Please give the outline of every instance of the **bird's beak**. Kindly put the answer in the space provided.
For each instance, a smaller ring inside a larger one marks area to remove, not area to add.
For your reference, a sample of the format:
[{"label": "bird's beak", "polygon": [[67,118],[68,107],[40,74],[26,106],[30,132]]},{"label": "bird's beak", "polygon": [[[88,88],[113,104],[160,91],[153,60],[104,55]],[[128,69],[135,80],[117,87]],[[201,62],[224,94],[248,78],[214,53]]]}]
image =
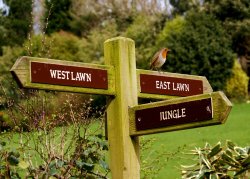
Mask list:
[{"label": "bird's beak", "polygon": [[171,49],[168,49],[168,52],[171,52]]}]

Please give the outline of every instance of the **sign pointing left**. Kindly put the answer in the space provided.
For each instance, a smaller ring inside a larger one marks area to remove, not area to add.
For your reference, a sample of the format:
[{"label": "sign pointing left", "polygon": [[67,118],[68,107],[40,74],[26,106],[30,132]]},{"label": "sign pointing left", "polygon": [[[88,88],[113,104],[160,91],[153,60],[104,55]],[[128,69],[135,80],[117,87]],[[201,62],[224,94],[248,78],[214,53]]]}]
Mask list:
[{"label": "sign pointing left", "polygon": [[113,67],[109,66],[101,65],[89,64],[76,62],[56,60],[42,58],[28,57],[22,57],[16,61],[11,70],[11,72],[21,86],[25,88],[33,88],[49,90],[54,90],[85,93],[95,94],[99,94],[114,95],[114,85],[112,84],[114,81],[112,73],[113,73]]}]

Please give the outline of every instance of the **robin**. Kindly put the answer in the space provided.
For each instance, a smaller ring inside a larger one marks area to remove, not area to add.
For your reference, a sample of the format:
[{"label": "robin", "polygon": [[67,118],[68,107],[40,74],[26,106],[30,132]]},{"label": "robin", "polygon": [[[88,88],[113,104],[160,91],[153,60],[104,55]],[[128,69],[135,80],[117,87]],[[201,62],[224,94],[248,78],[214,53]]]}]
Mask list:
[{"label": "robin", "polygon": [[168,53],[168,52],[172,51],[171,50],[167,48],[162,48],[164,49],[159,50],[153,57],[151,61],[150,68],[151,70],[156,69],[158,69],[162,67],[166,60]]}]

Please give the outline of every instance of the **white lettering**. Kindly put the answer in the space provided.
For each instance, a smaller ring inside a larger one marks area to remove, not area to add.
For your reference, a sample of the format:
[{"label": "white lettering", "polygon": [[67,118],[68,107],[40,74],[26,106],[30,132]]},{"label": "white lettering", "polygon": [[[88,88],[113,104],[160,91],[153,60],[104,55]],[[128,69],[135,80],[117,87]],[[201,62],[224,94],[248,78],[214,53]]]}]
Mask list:
[{"label": "white lettering", "polygon": [[74,74],[75,73],[71,72],[71,80],[75,80],[73,81],[77,80],[74,78]]},{"label": "white lettering", "polygon": [[175,91],[176,90],[174,81],[173,83],[173,90]]},{"label": "white lettering", "polygon": [[50,70],[51,78],[56,78],[56,74],[57,70]]},{"label": "white lettering", "polygon": [[75,73],[71,72],[71,80],[78,81],[84,81],[91,82],[91,74],[85,73],[76,72],[75,77],[74,74]]},{"label": "white lettering", "polygon": [[160,89],[159,85],[159,81],[156,81],[156,88],[159,89]]},{"label": "white lettering", "polygon": [[77,71],[76,76],[76,81],[81,81],[79,73]]},{"label": "white lettering", "polygon": [[91,74],[86,74],[87,77],[87,81],[91,82]]},{"label": "white lettering", "polygon": [[186,117],[186,116],[185,112],[186,108],[182,108],[181,110],[182,114],[182,117]]},{"label": "white lettering", "polygon": [[185,91],[189,91],[189,84],[184,84],[185,86]]},{"label": "white lettering", "polygon": [[65,79],[69,80],[69,73],[71,72],[67,71],[55,70],[50,69],[50,74],[51,78],[61,79]]},{"label": "white lettering", "polygon": [[176,85],[173,81],[173,90],[176,91],[189,91],[189,84],[180,83],[176,83]]},{"label": "white lettering", "polygon": [[170,87],[170,82],[164,81],[156,81],[156,89],[168,89],[169,91]]},{"label": "white lettering", "polygon": [[65,72],[67,75],[67,80],[69,80],[69,74],[70,72],[69,71],[65,71]]},{"label": "white lettering", "polygon": [[175,119],[186,117],[186,108],[180,108],[182,109],[177,109],[166,111],[160,112],[160,121],[164,120]]},{"label": "white lettering", "polygon": [[61,72],[63,71],[57,70],[57,79],[61,79]]},{"label": "white lettering", "polygon": [[89,73],[84,73],[76,72],[76,74],[74,74],[74,72],[67,71],[55,70],[50,69],[50,74],[51,78],[61,79],[63,80],[67,79],[65,80],[80,81],[84,81],[91,82],[91,74]]}]

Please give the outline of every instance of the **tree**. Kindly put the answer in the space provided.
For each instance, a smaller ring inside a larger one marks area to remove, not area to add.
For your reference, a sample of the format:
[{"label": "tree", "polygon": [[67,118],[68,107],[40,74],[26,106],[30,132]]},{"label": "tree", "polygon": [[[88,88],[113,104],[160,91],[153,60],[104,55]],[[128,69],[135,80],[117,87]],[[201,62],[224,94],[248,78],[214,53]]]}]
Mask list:
[{"label": "tree", "polygon": [[250,21],[250,1],[246,0],[230,1],[232,0],[220,0],[222,1],[217,0],[211,1],[213,0],[206,0],[205,3],[204,8],[206,12],[215,15],[217,19],[221,20],[226,31],[230,34],[233,44],[232,48],[237,54],[240,59],[244,70],[245,67],[245,71],[247,71],[246,67],[244,64],[246,60],[250,60],[250,27],[249,29]]},{"label": "tree", "polygon": [[[71,0],[45,0],[45,6],[46,8],[45,17],[49,19],[49,22],[47,30],[46,28],[47,33],[52,34],[50,33],[56,32],[62,30],[67,31],[71,31],[69,24],[72,19],[69,12],[71,4]],[[46,20],[45,18],[45,23],[47,23]]]},{"label": "tree", "polygon": [[2,54],[2,47],[5,46],[12,45],[10,46],[17,45],[21,45],[28,36],[28,34],[30,30],[31,18],[32,4],[32,0],[22,1],[24,0],[17,0],[13,1],[9,0],[6,0],[6,4],[7,4],[9,8],[9,12],[7,16],[0,15],[0,42],[1,40],[0,45],[1,51],[0,49],[0,54]]},{"label": "tree", "polygon": [[173,10],[172,13],[176,15],[182,15],[189,11],[189,10],[194,9],[195,9],[200,6],[202,1],[198,0],[170,0],[170,4],[173,6]]},{"label": "tree", "polygon": [[248,62],[250,59],[250,27],[249,29],[250,21],[250,1],[246,0],[239,0],[235,1],[227,0],[205,0],[203,8],[206,12],[212,14],[223,23],[223,26],[228,34],[229,34],[231,39],[232,39],[232,48],[237,54],[243,69],[248,75],[249,77],[250,73],[249,66]]},{"label": "tree", "polygon": [[172,22],[167,22],[165,27],[159,36],[157,40],[158,46],[165,47],[172,49],[168,59],[164,66],[165,70],[173,72],[200,75],[206,76],[210,82],[214,90],[224,89],[226,79],[230,77],[233,64],[234,55],[231,49],[232,45],[231,40],[223,28],[220,22],[214,16],[201,12],[190,11],[185,17],[176,17]]},{"label": "tree", "polygon": [[247,0],[239,0],[235,1],[227,0],[205,0],[203,6],[206,12],[213,14],[217,17],[216,18],[222,21],[233,20],[242,20],[246,18],[250,18],[250,2]]}]

